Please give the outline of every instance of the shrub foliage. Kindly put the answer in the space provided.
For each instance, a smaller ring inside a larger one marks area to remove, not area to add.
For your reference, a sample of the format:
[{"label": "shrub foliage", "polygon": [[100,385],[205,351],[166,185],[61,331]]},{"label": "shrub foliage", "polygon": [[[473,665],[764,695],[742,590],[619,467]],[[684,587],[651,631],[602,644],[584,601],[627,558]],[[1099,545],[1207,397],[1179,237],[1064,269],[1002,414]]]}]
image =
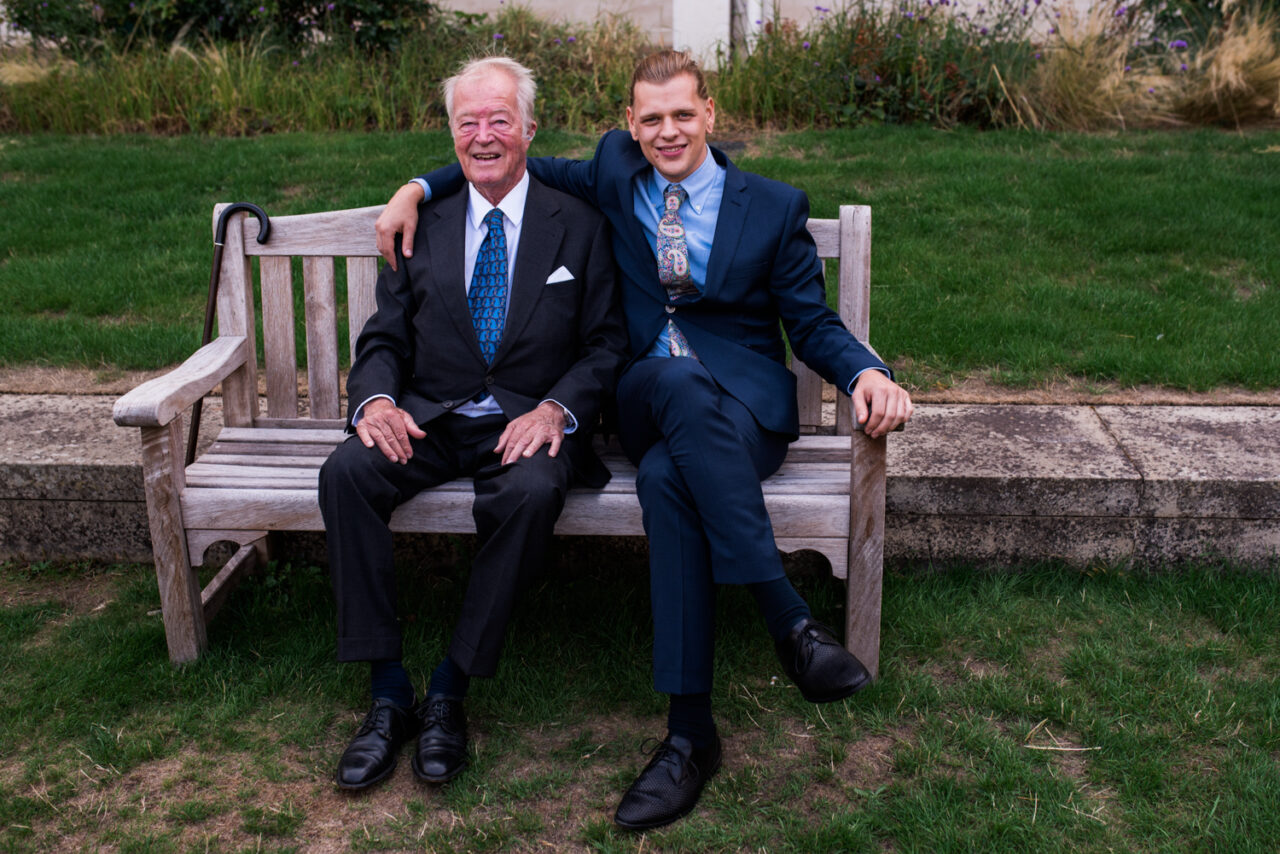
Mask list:
[{"label": "shrub foliage", "polygon": [[[283,0],[105,0],[98,4],[17,0],[8,4],[13,22],[35,34],[38,48],[0,58],[0,131],[119,132],[242,134],[294,130],[435,128],[444,122],[437,82],[468,58],[485,53],[507,53],[531,66],[540,80],[540,116],[549,125],[588,132],[620,121],[634,61],[651,48],[646,35],[625,18],[605,15],[588,25],[552,22],[516,5],[491,16],[443,12],[430,0],[363,0],[341,4]],[[723,122],[753,127],[833,127],[885,123],[1087,129],[1207,123],[1233,126],[1280,121],[1280,0],[1228,6],[1219,0],[1106,0],[1081,17],[1050,8],[1048,0],[985,0],[956,7],[956,0],[904,0],[891,4],[858,0],[836,11],[824,8],[807,27],[775,16],[749,43],[723,53],[710,71]]]}]

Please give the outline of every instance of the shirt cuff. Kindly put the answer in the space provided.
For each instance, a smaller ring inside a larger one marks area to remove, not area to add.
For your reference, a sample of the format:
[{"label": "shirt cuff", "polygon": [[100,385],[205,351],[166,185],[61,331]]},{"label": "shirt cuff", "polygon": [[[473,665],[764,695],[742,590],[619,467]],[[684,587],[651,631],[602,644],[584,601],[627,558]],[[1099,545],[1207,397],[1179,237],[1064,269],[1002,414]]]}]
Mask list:
[{"label": "shirt cuff", "polygon": [[432,197],[432,193],[430,188],[426,181],[420,177],[411,178],[411,183],[416,183],[424,190],[424,201],[429,201]]},{"label": "shirt cuff", "polygon": [[564,432],[567,435],[575,432],[578,427],[578,422],[576,418],[570,410],[558,401],[549,398],[539,402],[539,404],[549,402],[553,403],[560,407],[564,414],[566,420],[566,424]]},{"label": "shirt cuff", "polygon": [[868,367],[858,372],[853,378],[848,385],[846,392],[847,395],[851,396],[858,379],[862,374],[869,370],[874,370],[879,371],[889,378],[892,379],[890,372],[884,369],[875,367]]},{"label": "shirt cuff", "polygon": [[351,426],[354,428],[362,416],[362,411],[365,405],[375,399],[382,398],[389,400],[395,405],[395,399],[388,395],[384,394],[375,394],[364,400],[354,411],[351,418]]}]

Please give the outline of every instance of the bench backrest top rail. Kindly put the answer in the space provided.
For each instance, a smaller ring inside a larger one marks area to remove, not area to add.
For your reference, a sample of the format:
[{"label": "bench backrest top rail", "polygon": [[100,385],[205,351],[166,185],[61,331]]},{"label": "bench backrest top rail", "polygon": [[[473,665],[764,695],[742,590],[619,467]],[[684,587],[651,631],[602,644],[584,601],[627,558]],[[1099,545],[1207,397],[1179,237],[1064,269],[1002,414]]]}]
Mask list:
[{"label": "bench backrest top rail", "polygon": [[[272,218],[270,239],[264,244],[257,243],[258,222],[252,217],[237,213],[230,226],[224,252],[222,292],[219,301],[219,322],[224,334],[255,334],[253,313],[261,307],[266,381],[267,419],[296,419],[299,414],[299,378],[295,334],[294,258],[300,258],[307,353],[306,381],[311,419],[341,419],[338,316],[345,313],[351,356],[361,327],[376,308],[374,295],[378,266],[373,224],[384,206],[371,207]],[[808,228],[823,259],[838,259],[838,311],[847,327],[865,343],[869,325],[870,207],[842,205],[837,219],[809,219]],[[822,381],[798,361],[793,367],[798,379],[798,399],[802,433],[822,429]],[[336,294],[336,259],[345,259],[347,305],[339,307]],[[853,423],[847,404],[837,406],[837,434],[848,435]],[[251,399],[246,413],[229,412],[229,423],[249,423],[259,415]],[[251,292],[253,277],[249,259],[258,255],[260,301]],[[256,363],[235,381],[256,386]],[[214,206],[213,224],[226,204]]]}]

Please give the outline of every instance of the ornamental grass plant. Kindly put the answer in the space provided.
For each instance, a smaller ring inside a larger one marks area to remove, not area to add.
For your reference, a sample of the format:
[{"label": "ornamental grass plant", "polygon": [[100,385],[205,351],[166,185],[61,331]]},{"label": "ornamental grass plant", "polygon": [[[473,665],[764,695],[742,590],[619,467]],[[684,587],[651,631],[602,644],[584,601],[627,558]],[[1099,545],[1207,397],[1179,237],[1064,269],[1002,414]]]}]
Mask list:
[{"label": "ornamental grass plant", "polygon": [[1280,118],[1280,14],[1257,7],[1242,10],[1212,34],[1205,46],[1186,67],[1185,83],[1172,93],[1174,111],[1180,119],[1193,124],[1217,124],[1235,126]]}]

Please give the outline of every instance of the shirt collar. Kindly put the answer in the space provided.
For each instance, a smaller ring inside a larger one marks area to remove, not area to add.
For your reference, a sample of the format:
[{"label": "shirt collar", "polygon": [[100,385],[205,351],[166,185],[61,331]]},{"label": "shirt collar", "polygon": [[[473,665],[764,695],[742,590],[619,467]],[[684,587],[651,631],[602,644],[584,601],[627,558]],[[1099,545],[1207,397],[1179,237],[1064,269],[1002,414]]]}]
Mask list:
[{"label": "shirt collar", "polygon": [[[716,181],[718,170],[724,170],[715,160],[708,145],[703,163],[679,184],[687,193],[687,204],[700,216]],[[650,168],[651,180],[650,198],[659,209],[663,207],[663,193],[670,182],[654,169]]]},{"label": "shirt collar", "polygon": [[[530,183],[530,177],[527,169],[520,180],[497,205],[507,219],[517,227],[521,224]],[[478,230],[483,224],[485,217],[494,206],[472,185],[468,183],[469,198],[468,199],[467,214],[472,227]]]}]

